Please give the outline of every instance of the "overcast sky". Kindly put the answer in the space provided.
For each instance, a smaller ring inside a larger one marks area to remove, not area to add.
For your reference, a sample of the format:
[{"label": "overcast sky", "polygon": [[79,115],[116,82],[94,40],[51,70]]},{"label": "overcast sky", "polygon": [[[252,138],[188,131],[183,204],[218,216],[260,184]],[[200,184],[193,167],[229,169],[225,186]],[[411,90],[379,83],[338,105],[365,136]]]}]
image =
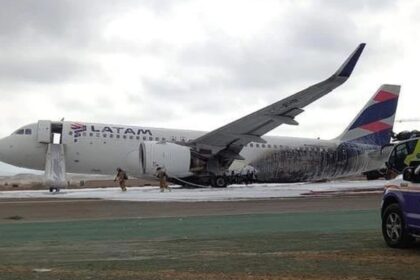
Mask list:
[{"label": "overcast sky", "polygon": [[[2,118],[0,125],[0,136],[8,135],[18,127],[42,119],[60,120],[63,116],[67,120],[206,130],[212,130],[309,86],[330,76],[359,43],[366,42],[367,46],[352,76],[344,85],[306,108],[305,112],[297,117],[299,127],[281,126],[270,133],[274,135],[333,138],[343,130],[382,83],[402,84],[401,96],[397,115],[398,119],[418,118],[420,50],[420,3],[415,1],[368,0],[338,1],[327,0],[302,1],[228,1],[183,1],[115,1],[3,0],[0,12],[0,87]],[[396,124],[395,131],[419,128],[419,123]]]}]

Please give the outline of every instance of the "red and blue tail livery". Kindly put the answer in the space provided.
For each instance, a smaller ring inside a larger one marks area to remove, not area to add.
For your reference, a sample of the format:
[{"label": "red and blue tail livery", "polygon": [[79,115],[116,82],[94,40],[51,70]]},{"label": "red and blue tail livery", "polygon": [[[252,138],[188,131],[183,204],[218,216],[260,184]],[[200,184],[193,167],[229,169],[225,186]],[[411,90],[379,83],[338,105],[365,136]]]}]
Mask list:
[{"label": "red and blue tail livery", "polygon": [[398,101],[400,89],[400,85],[382,85],[344,132],[339,136],[339,140],[346,142],[351,142],[372,145],[382,146],[390,142]]}]

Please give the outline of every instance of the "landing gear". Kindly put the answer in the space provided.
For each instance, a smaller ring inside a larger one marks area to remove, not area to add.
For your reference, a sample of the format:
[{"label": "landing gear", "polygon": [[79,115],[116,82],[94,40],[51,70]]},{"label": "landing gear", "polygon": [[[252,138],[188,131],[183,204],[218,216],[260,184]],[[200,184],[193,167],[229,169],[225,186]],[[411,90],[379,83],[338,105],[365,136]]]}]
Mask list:
[{"label": "landing gear", "polygon": [[60,188],[58,187],[50,187],[49,190],[49,192],[54,193],[52,192],[56,192],[56,193],[60,191]]},{"label": "landing gear", "polygon": [[227,178],[224,176],[216,176],[212,178],[211,179],[211,186],[217,188],[226,188],[228,184]]},{"label": "landing gear", "polygon": [[228,177],[219,175],[220,176],[212,175],[204,175],[202,176],[193,176],[180,179],[181,178],[171,178],[171,182],[181,185],[185,188],[197,188],[210,186],[216,188],[226,188],[229,183]]},{"label": "landing gear", "polygon": [[369,171],[362,174],[366,175],[366,179],[369,180],[375,180],[380,178],[384,176],[384,172],[383,174],[380,170],[371,170],[373,171]]}]

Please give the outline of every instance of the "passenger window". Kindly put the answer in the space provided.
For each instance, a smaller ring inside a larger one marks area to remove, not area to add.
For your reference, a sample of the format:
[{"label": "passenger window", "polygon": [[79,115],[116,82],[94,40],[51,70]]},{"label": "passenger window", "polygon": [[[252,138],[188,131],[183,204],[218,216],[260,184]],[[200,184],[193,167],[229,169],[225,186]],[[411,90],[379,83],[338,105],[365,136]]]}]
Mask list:
[{"label": "passenger window", "polygon": [[392,163],[394,163],[396,156],[396,154],[395,156],[396,152],[397,151],[393,150],[389,158],[389,162]]},{"label": "passenger window", "polygon": [[96,133],[96,137],[100,137],[100,133]]},{"label": "passenger window", "polygon": [[389,163],[391,167],[395,168],[397,171],[402,172],[403,170],[406,166],[405,161],[406,157],[408,154],[406,142],[401,144],[397,145],[394,149],[389,159],[388,163]]},{"label": "passenger window", "polygon": [[93,133],[89,133],[89,136],[92,137],[93,137]]},{"label": "passenger window", "polygon": [[251,142],[249,145],[252,149],[253,145]]},{"label": "passenger window", "polygon": [[274,145],[274,148],[277,149],[277,145]]},{"label": "passenger window", "polygon": [[86,136],[86,132],[83,132],[82,136],[83,134],[84,138]]},{"label": "passenger window", "polygon": [[147,139],[147,137],[145,136],[143,136],[143,140],[146,141]]},{"label": "passenger window", "polygon": [[259,148],[259,144],[256,144],[256,148]]},{"label": "passenger window", "polygon": [[127,138],[126,135],[123,135],[123,139],[126,139]]},{"label": "passenger window", "polygon": [[117,133],[116,138],[119,139],[120,137],[119,133],[118,135]]},{"label": "passenger window", "polygon": [[159,141],[159,137],[156,137],[155,140],[158,141]]},{"label": "passenger window", "polygon": [[129,138],[131,141],[134,137],[130,135]]},{"label": "passenger window", "polygon": [[107,134],[103,134],[103,137],[106,138],[107,136]]},{"label": "passenger window", "polygon": [[396,151],[397,157],[400,158],[404,157],[408,154],[407,149],[405,144],[400,144],[402,145],[397,146]]},{"label": "passenger window", "polygon": [[30,129],[25,129],[25,135],[31,135],[32,134],[32,130]]},{"label": "passenger window", "polygon": [[109,137],[112,138],[115,136],[112,134],[110,134]]},{"label": "passenger window", "polygon": [[162,137],[162,141],[165,141],[167,139],[164,137]]},{"label": "passenger window", "polygon": [[136,140],[140,140],[140,137],[138,136],[136,136]]},{"label": "passenger window", "polygon": [[70,136],[73,135],[73,131],[69,131],[69,134]]},{"label": "passenger window", "polygon": [[262,144],[262,148],[265,148],[267,146],[264,144]]},{"label": "passenger window", "polygon": [[149,137],[149,140],[152,141],[153,141],[153,137]]},{"label": "passenger window", "polygon": [[271,145],[269,144],[266,146],[269,148],[271,148]]}]

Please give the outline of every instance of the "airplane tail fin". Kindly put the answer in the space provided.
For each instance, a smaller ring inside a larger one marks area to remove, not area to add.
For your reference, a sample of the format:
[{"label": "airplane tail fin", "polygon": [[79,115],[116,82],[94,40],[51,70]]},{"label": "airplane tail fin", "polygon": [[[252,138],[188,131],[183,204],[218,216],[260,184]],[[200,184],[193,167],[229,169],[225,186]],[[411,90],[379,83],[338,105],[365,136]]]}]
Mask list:
[{"label": "airplane tail fin", "polygon": [[382,146],[390,142],[398,101],[400,89],[400,85],[390,85],[386,84],[381,86],[361,111],[345,130],[337,139],[343,142],[350,142]]}]

